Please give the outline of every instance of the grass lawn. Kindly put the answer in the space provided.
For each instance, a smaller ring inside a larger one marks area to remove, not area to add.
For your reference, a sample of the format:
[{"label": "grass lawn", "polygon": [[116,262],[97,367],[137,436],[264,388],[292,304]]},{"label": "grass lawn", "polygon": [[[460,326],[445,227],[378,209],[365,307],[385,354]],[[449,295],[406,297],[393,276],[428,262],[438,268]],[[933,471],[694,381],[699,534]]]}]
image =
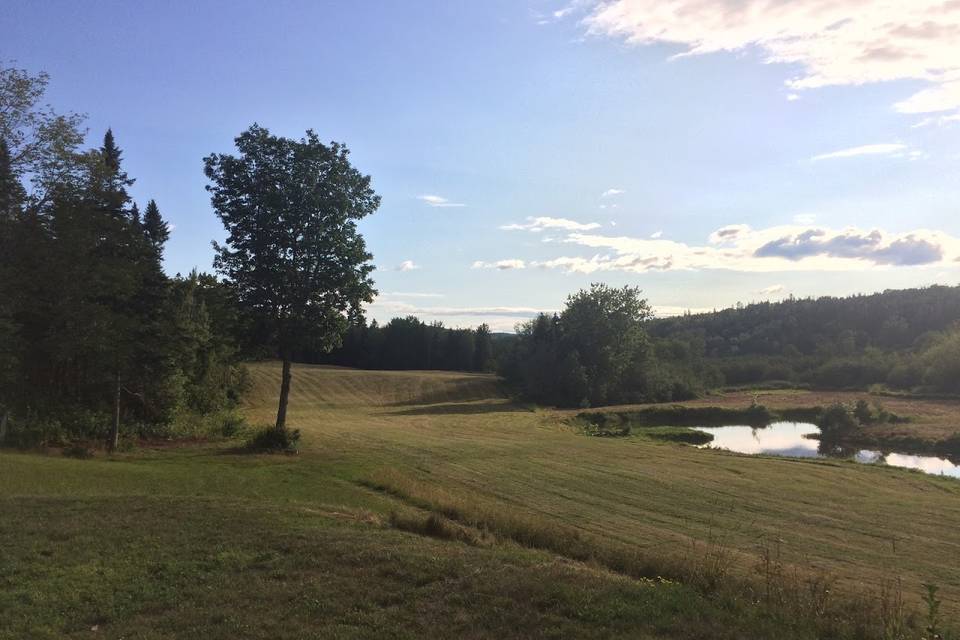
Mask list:
[{"label": "grass lawn", "polygon": [[[81,461],[43,454],[0,452],[0,637],[236,638],[529,637],[814,638],[812,628],[741,601],[713,597],[691,584],[637,578],[637,574],[722,555],[731,580],[756,580],[761,556],[774,543],[785,569],[833,576],[835,593],[872,602],[898,576],[908,605],[917,604],[923,582],[937,582],[947,616],[960,614],[960,482],[902,470],[834,461],[749,457],[640,438],[589,438],[567,425],[565,412],[534,410],[503,400],[491,376],[435,372],[365,372],[339,368],[295,366],[288,424],[304,432],[299,456],[254,456],[233,454],[227,444],[145,450]],[[478,535],[470,543],[427,536],[391,527],[391,512],[415,519],[438,512]],[[279,365],[252,365],[255,385],[246,410],[252,424],[271,422],[279,386]],[[942,412],[938,425],[949,424],[950,406],[933,403],[909,412],[887,398],[883,403],[895,413]]]}]

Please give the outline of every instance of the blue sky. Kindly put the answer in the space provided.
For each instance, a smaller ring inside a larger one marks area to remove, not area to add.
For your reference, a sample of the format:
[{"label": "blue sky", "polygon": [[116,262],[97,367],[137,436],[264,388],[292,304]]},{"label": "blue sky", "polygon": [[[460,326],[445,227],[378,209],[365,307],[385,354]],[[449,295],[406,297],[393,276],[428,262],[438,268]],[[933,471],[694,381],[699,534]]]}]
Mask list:
[{"label": "blue sky", "polygon": [[661,313],[724,307],[738,302],[960,282],[960,3],[955,0],[807,0],[789,3],[687,0],[416,2],[49,2],[6,0],[1,11],[0,58],[52,76],[47,98],[56,108],[87,113],[92,145],[110,125],[123,149],[138,201],[155,198],[174,227],[165,264],[169,273],[211,268],[210,241],[224,236],[203,189],[202,156],[232,150],[232,138],[254,121],[288,137],[313,127],[323,139],[343,141],[383,198],[381,210],[361,225],[378,267],[375,276],[381,295],[369,313],[380,320],[408,312],[454,325],[489,324],[503,330],[537,310],[559,309],[566,295],[594,281],[638,285]]}]

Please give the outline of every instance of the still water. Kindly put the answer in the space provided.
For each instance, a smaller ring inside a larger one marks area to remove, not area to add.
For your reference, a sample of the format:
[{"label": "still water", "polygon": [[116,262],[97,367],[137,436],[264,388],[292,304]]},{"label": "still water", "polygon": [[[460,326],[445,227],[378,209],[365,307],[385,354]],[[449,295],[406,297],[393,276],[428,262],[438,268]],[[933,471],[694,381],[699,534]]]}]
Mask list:
[{"label": "still water", "polygon": [[748,454],[760,454],[799,457],[831,457],[849,459],[868,464],[882,464],[919,470],[930,474],[950,476],[960,478],[960,464],[935,456],[889,452],[885,454],[879,451],[862,449],[850,449],[823,445],[820,441],[805,436],[820,434],[817,426],[808,423],[778,422],[763,428],[744,426],[700,427],[696,429],[713,435],[713,442],[702,446],[728,450]]}]

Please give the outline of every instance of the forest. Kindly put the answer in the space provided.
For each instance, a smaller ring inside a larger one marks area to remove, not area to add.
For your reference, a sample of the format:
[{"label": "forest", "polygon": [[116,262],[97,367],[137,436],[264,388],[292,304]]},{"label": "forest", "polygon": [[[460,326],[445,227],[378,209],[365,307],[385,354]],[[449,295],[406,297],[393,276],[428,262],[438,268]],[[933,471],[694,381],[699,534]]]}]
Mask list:
[{"label": "forest", "polygon": [[960,393],[960,286],[939,286],[887,291],[866,295],[798,299],[742,305],[716,312],[659,319],[648,324],[651,337],[683,341],[702,354],[707,364],[718,369],[726,386],[766,384],[804,385],[816,388],[864,388],[876,384],[894,389],[938,393]]}]

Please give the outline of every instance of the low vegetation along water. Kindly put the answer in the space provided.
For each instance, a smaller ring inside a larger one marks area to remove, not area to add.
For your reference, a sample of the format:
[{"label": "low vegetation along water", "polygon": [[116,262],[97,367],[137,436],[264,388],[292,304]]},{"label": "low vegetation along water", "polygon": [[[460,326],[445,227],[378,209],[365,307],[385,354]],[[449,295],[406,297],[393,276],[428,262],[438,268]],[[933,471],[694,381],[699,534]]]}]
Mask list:
[{"label": "low vegetation along water", "polygon": [[748,454],[757,454],[796,457],[826,457],[848,459],[863,463],[888,465],[919,470],[930,474],[950,476],[960,479],[960,464],[935,456],[842,447],[819,441],[820,430],[815,424],[799,422],[776,422],[764,427],[738,426],[695,427],[695,430],[710,434],[714,438],[711,442],[700,446],[727,450]]}]

